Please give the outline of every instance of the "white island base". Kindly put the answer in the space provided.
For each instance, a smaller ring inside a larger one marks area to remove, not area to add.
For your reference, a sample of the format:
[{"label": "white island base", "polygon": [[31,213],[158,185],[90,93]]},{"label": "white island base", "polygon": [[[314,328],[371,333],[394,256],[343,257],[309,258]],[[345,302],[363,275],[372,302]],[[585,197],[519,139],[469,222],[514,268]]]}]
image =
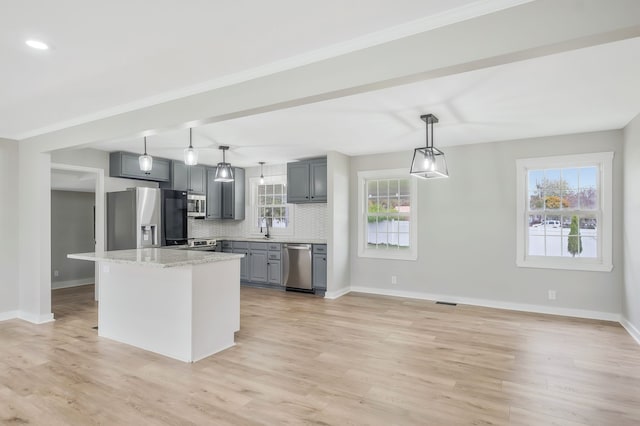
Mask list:
[{"label": "white island base", "polygon": [[98,319],[98,335],[128,344],[186,362],[194,362],[234,345],[234,333],[240,329],[240,258],[234,258],[223,261],[162,268],[146,267],[141,265],[100,261],[100,277]]}]

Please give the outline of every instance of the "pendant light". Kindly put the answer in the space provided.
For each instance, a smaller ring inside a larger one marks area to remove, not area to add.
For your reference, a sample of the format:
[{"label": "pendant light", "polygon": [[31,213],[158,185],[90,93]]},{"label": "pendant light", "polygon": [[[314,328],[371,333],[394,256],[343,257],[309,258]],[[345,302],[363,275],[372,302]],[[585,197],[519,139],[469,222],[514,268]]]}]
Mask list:
[{"label": "pendant light", "polygon": [[184,160],[185,164],[190,166],[197,165],[198,161],[198,151],[195,150],[192,145],[192,128],[190,128],[189,131],[189,147],[184,150]]},{"label": "pendant light", "polygon": [[147,147],[146,135],[144,138],[144,154],[140,156],[139,157],[139,164],[140,170],[146,173],[147,175],[152,170],[153,158],[149,155],[147,154],[147,150],[146,145]]},{"label": "pendant light", "polygon": [[[432,114],[419,116],[426,124],[426,147],[416,148],[414,152],[413,160],[410,173],[414,176],[425,179],[434,178],[445,178],[449,176],[444,153],[438,149],[434,147],[433,132],[433,124],[438,122],[438,118]],[[431,137],[429,139],[429,133],[431,133]]]},{"label": "pendant light", "polygon": [[227,146],[220,146],[219,149],[222,150],[223,156],[223,161],[217,164],[214,181],[219,182],[230,182],[234,181],[233,170],[230,164],[226,162],[225,151],[230,148]]},{"label": "pendant light", "polygon": [[263,164],[264,166],[265,162],[259,162],[260,166],[260,185],[262,185],[266,182],[265,181],[263,173]]}]

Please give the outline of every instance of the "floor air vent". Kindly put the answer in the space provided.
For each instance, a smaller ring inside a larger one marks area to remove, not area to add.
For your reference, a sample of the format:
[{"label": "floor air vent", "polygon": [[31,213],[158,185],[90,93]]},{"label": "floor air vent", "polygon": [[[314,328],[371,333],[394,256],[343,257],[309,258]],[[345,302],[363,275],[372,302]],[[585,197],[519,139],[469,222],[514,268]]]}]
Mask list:
[{"label": "floor air vent", "polygon": [[450,306],[457,306],[457,303],[446,302],[442,301],[436,301],[436,304],[438,304]]}]

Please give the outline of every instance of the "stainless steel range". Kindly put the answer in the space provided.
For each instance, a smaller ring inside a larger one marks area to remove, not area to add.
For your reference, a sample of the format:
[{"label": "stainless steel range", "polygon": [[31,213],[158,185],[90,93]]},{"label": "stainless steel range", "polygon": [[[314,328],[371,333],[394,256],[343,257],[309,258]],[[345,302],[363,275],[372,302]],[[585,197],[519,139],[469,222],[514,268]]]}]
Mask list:
[{"label": "stainless steel range", "polygon": [[191,250],[204,251],[215,251],[217,246],[217,241],[214,239],[204,239],[194,238],[188,240],[187,249]]}]

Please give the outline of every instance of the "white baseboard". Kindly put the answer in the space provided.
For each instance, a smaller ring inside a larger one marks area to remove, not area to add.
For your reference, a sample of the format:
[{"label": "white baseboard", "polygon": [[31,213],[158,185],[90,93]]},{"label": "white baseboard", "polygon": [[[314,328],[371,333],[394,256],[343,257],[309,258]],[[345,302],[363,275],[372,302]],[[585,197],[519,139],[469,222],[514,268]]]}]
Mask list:
[{"label": "white baseboard", "polygon": [[326,292],[324,297],[328,299],[336,299],[352,291],[350,287],[346,287],[335,291],[328,291]]},{"label": "white baseboard", "polygon": [[85,285],[94,284],[95,282],[95,278],[91,277],[90,278],[86,278],[70,280],[65,281],[53,282],[51,284],[51,289],[60,289],[65,288],[76,287]]},{"label": "white baseboard", "polygon": [[17,317],[23,320],[36,324],[41,324],[50,322],[54,321],[54,317],[52,313],[41,315],[35,314],[19,311]]},{"label": "white baseboard", "polygon": [[366,287],[351,286],[350,291],[356,292],[389,296],[456,303],[500,309],[537,313],[592,319],[620,322],[621,318],[619,314],[613,313],[557,307],[527,304],[522,304],[500,301],[433,294],[428,293],[404,291]]},{"label": "white baseboard", "polygon": [[11,320],[9,319],[14,319],[18,318],[18,312],[20,311],[7,311],[5,312],[0,312],[0,321]]},{"label": "white baseboard", "polygon": [[620,323],[626,330],[635,340],[639,345],[640,343],[640,331],[633,324],[629,322],[626,318],[622,317],[620,321]]}]

